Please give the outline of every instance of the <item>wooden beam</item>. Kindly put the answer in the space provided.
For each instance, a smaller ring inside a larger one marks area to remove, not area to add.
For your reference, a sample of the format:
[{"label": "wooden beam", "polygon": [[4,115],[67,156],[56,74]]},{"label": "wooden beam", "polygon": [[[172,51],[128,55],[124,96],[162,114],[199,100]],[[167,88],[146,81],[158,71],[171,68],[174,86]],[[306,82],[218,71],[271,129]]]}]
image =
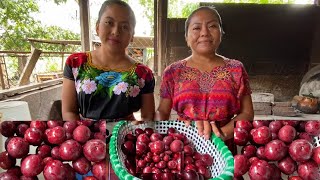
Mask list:
[{"label": "wooden beam", "polygon": [[21,56],[19,57],[18,58],[18,70],[19,74],[22,74],[23,72],[23,70],[27,62],[27,56]]},{"label": "wooden beam", "polygon": [[167,24],[168,4],[168,0],[158,0],[157,23],[157,30],[158,34],[157,37],[158,37],[157,41],[157,45],[158,59],[157,57],[158,65],[158,75],[161,76],[164,69],[167,64],[166,50],[167,40]]},{"label": "wooden beam", "polygon": [[[16,51],[6,50],[2,50],[4,51],[0,51],[0,54],[14,54],[16,56],[28,56],[26,55],[31,54],[31,52],[27,51]],[[50,52],[48,51],[44,51],[40,54],[71,54],[75,52],[68,52],[54,51]]]},{"label": "wooden beam", "polygon": [[28,41],[33,42],[43,43],[52,44],[57,44],[66,45],[70,44],[75,45],[81,45],[81,41],[79,40],[45,40],[41,39],[27,38]]},{"label": "wooden beam", "polygon": [[0,63],[0,75],[1,85],[2,89],[5,89],[4,74],[3,73],[2,66],[2,62],[4,62],[4,57],[2,57],[4,56],[0,57],[1,58]]},{"label": "wooden beam", "polygon": [[22,75],[19,80],[18,85],[20,86],[25,85],[29,83],[29,79],[36,64],[40,56],[42,51],[38,49],[34,48],[32,48],[32,52],[29,58],[28,59],[27,63],[23,70]]},{"label": "wooden beam", "polygon": [[81,0],[79,1],[80,15],[81,35],[82,52],[83,51],[90,51],[91,49],[91,40],[90,22],[89,5],[89,0]]},{"label": "wooden beam", "polygon": [[[133,38],[133,42],[130,44],[129,48],[154,48],[154,37],[148,37],[136,36]],[[102,42],[99,40],[92,40],[93,44],[99,44]]]},{"label": "wooden beam", "polygon": [[158,10],[158,1],[156,0],[154,0],[154,28],[153,26],[154,34],[154,65],[153,66],[154,72],[157,76],[158,74],[158,65],[159,61],[157,60],[159,60],[158,55],[158,40],[159,42],[158,34],[157,29],[158,31],[158,22],[157,18]]},{"label": "wooden beam", "polygon": [[63,80],[63,78],[59,78],[59,79],[50,80],[39,83],[35,83],[18,87],[11,88],[6,90],[0,90],[0,100],[2,100],[6,98],[6,97],[10,97],[16,95],[21,94],[32,91],[33,90],[43,89],[44,88],[59,84],[61,84]]}]

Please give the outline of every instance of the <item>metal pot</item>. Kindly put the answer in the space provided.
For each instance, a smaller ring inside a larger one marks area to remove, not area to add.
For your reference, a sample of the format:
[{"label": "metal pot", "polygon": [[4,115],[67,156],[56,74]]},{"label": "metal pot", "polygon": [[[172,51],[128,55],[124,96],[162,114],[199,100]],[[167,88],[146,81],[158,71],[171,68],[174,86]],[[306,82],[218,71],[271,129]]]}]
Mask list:
[{"label": "metal pot", "polygon": [[297,109],[303,112],[304,113],[310,114],[314,114],[318,112],[318,99],[311,94],[309,95],[305,95],[298,101],[297,105]]}]

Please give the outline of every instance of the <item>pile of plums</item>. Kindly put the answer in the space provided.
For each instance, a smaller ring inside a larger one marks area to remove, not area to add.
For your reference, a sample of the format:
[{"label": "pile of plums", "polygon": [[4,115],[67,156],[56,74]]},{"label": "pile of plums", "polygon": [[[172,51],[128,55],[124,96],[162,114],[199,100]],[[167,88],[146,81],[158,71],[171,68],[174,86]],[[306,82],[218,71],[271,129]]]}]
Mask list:
[{"label": "pile of plums", "polygon": [[250,179],[257,180],[281,180],[284,176],[290,180],[315,180],[320,179],[319,169],[320,161],[320,147],[314,147],[314,138],[320,136],[320,121],[306,121],[284,120],[272,121],[256,120],[251,122],[247,121],[237,121],[234,131],[234,141],[239,146],[243,146],[241,150],[241,154],[235,156],[235,179],[243,179],[243,175],[248,172]]},{"label": "pile of plums", "polygon": [[143,179],[149,179],[158,180],[162,179],[167,180],[183,179],[188,180],[199,180],[211,178],[211,173],[209,167],[213,165],[213,158],[208,154],[201,154],[195,150],[193,145],[184,134],[178,132],[173,128],[168,128],[167,133],[165,134],[160,134],[151,128],[146,128],[144,129],[138,128],[133,131],[125,135],[125,140],[121,146],[122,151],[126,156],[124,163],[130,174]]},{"label": "pile of plums", "polygon": [[[6,150],[0,153],[0,168],[7,171],[0,174],[0,180],[33,179],[38,179],[38,176],[41,172],[46,180],[74,180],[76,177],[76,173],[83,175],[88,173],[91,169],[93,176],[85,178],[87,179],[106,180],[106,125],[105,121],[86,121],[5,121],[0,124],[0,131],[3,136],[7,137],[4,146]],[[36,148],[35,152],[30,151],[31,148]],[[21,163],[17,164],[18,159]]]}]

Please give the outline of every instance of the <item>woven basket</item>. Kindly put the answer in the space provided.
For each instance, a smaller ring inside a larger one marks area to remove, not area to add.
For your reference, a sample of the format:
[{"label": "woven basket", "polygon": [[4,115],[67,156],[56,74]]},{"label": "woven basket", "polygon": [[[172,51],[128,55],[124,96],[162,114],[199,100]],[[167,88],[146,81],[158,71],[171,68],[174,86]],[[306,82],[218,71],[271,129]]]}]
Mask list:
[{"label": "woven basket", "polygon": [[192,142],[196,150],[201,153],[207,153],[214,157],[214,164],[210,168],[211,173],[214,180],[219,180],[217,179],[226,180],[233,179],[234,165],[234,159],[231,153],[228,148],[221,139],[212,134],[211,140],[206,140],[198,135],[197,130],[193,124],[189,127],[186,127],[183,122],[177,121],[158,121],[146,123],[138,125],[134,125],[125,121],[121,121],[114,127],[109,145],[110,161],[114,170],[116,174],[120,180],[139,180],[139,178],[135,177],[128,173],[127,169],[125,168],[124,163],[125,156],[121,150],[121,144],[123,143],[125,135],[129,132],[134,131],[134,129],[139,128],[143,129],[147,127],[151,127],[161,134],[165,134],[168,128],[173,127],[179,132],[185,134],[188,139]]}]

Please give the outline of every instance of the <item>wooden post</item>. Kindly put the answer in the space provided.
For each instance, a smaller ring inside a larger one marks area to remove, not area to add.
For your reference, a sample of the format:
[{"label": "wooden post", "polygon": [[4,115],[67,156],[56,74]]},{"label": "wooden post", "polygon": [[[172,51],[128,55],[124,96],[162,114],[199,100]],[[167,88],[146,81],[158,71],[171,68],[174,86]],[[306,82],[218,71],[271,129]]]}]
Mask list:
[{"label": "wooden post", "polygon": [[29,79],[36,64],[42,52],[42,51],[33,47],[31,49],[31,53],[30,57],[29,57],[25,67],[24,68],[21,76],[18,83],[19,86],[26,85],[29,83]]},{"label": "wooden post", "polygon": [[2,89],[6,89],[5,88],[4,76],[2,66],[2,62],[4,62],[4,56],[1,56],[0,59],[1,57],[0,62],[0,77],[1,85]]},{"label": "wooden post", "polygon": [[157,76],[158,74],[158,65],[159,61],[158,54],[158,40],[159,42],[158,34],[157,29],[158,31],[158,21],[157,16],[158,18],[158,1],[156,0],[154,0],[154,28],[153,26],[154,34],[154,55],[153,62],[154,60],[153,65],[154,72]]},{"label": "wooden post", "polygon": [[158,56],[157,60],[158,66],[158,75],[161,76],[165,67],[167,63],[166,52],[167,30],[167,20],[168,0],[158,0],[157,23],[157,38],[158,36],[157,43],[157,50]]},{"label": "wooden post", "polygon": [[23,74],[22,73],[27,61],[27,56],[19,56],[18,59],[18,70],[19,74]]},{"label": "wooden post", "polygon": [[[59,70],[63,71],[64,67],[64,54],[61,54],[61,69]],[[62,50],[64,53],[66,45],[62,45]]]},{"label": "wooden post", "polygon": [[90,51],[91,49],[91,33],[90,22],[89,5],[89,0],[81,0],[79,1],[80,15],[81,35],[81,39],[82,51]]}]

